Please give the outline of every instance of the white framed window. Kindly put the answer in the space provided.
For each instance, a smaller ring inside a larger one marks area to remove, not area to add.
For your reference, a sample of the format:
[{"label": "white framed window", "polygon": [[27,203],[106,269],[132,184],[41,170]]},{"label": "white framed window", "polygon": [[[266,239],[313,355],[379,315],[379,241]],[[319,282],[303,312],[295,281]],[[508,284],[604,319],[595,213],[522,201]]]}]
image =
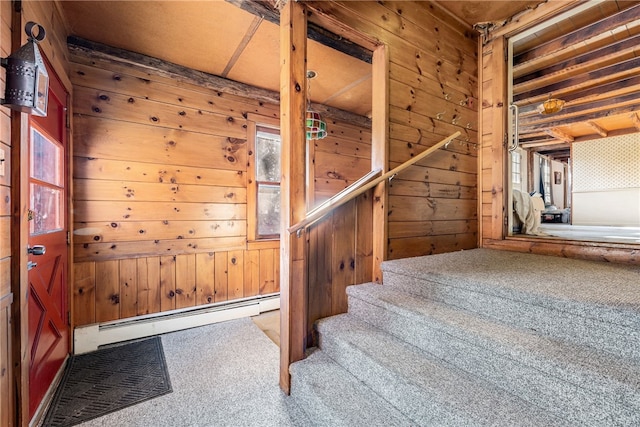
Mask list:
[{"label": "white framed window", "polygon": [[516,184],[520,184],[522,182],[521,177],[521,172],[522,168],[521,163],[521,154],[518,150],[511,152],[512,172],[512,183]]},{"label": "white framed window", "polygon": [[543,188],[544,199],[545,205],[549,205],[552,203],[551,196],[551,163],[549,159],[545,157],[540,158],[542,162],[541,173],[542,171],[544,190]]},{"label": "white framed window", "polygon": [[275,122],[264,124],[257,122],[250,122],[248,127],[249,141],[248,190],[248,198],[247,202],[248,210],[248,238],[253,241],[279,238],[280,228],[280,210],[281,200],[280,195],[281,159],[281,142],[280,131]]}]

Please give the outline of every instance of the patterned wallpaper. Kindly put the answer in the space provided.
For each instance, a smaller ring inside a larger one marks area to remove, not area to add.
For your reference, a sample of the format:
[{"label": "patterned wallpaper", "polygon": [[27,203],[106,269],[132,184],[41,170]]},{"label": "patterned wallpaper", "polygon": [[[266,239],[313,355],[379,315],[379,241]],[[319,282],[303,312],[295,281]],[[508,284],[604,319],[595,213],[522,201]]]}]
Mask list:
[{"label": "patterned wallpaper", "polygon": [[627,135],[605,138],[591,141],[577,142],[572,145],[573,174],[573,192],[598,191],[629,188],[640,188],[640,132]]}]

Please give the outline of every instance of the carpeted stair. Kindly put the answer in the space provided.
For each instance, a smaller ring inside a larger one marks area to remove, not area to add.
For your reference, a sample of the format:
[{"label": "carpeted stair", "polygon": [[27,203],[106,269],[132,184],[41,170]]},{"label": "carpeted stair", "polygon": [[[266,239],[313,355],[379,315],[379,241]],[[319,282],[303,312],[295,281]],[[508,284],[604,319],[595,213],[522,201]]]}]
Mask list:
[{"label": "carpeted stair", "polygon": [[348,287],[349,312],[317,322],[321,346],[306,359],[291,366],[292,395],[317,425],[533,426],[640,426],[640,267],[482,249],[461,252],[384,262],[384,285],[367,284]]}]

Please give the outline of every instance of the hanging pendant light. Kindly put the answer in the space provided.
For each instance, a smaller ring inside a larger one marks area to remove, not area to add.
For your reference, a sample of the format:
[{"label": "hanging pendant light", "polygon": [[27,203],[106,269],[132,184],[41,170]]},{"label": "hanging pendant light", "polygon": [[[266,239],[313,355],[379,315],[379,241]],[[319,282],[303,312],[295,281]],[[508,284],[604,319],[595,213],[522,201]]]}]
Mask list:
[{"label": "hanging pendant light", "polygon": [[537,111],[541,114],[547,115],[556,113],[562,110],[564,106],[565,102],[564,100],[553,98],[549,94],[549,98],[537,107]]},{"label": "hanging pendant light", "polygon": [[324,139],[327,135],[326,126],[326,122],[323,121],[320,114],[312,110],[310,98],[310,80],[316,77],[317,73],[311,70],[307,70],[307,107],[305,123],[306,139],[311,140]]}]

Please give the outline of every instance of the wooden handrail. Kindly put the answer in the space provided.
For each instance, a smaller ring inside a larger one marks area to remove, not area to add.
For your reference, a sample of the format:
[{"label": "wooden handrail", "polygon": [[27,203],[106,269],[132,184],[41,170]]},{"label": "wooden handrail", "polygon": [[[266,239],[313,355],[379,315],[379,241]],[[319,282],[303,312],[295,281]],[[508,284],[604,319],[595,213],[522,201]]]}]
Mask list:
[{"label": "wooden handrail", "polygon": [[357,197],[382,182],[392,177],[446,145],[459,136],[462,132],[458,131],[437,143],[423,152],[384,174],[376,178],[381,173],[380,169],[372,171],[337,194],[310,211],[304,219],[288,229],[290,234],[295,233],[311,225],[321,219],[330,212],[336,208],[341,206]]}]

